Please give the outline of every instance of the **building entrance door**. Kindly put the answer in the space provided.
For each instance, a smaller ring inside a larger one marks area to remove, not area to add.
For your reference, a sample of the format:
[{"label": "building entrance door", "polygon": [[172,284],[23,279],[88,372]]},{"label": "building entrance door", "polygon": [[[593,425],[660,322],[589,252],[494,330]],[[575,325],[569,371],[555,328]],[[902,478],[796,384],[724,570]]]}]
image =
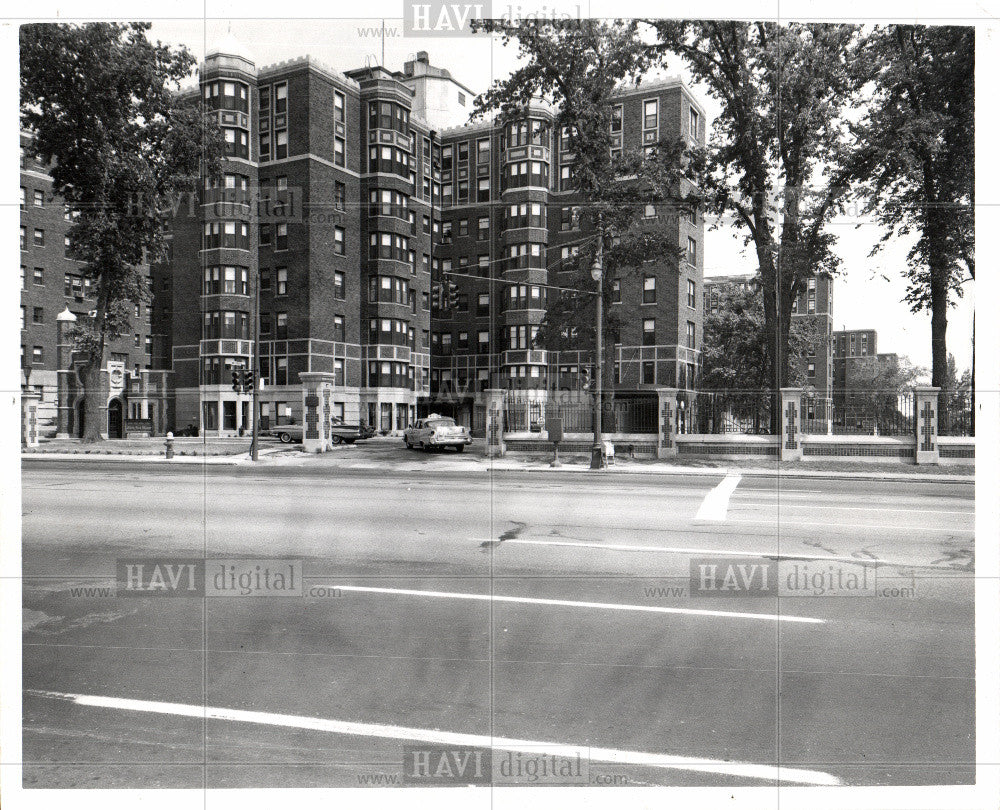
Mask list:
[{"label": "building entrance door", "polygon": [[108,403],[108,435],[109,439],[120,439],[124,437],[123,430],[123,407],[120,399],[114,398]]}]

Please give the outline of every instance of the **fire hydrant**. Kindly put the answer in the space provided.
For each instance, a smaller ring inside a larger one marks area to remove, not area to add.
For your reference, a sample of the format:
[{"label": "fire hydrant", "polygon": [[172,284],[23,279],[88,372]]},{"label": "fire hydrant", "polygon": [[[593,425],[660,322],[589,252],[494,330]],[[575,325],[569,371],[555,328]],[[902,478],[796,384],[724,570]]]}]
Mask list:
[{"label": "fire hydrant", "polygon": [[172,432],[167,432],[165,439],[165,455],[166,459],[172,459],[174,456],[174,452],[173,445],[174,437]]}]

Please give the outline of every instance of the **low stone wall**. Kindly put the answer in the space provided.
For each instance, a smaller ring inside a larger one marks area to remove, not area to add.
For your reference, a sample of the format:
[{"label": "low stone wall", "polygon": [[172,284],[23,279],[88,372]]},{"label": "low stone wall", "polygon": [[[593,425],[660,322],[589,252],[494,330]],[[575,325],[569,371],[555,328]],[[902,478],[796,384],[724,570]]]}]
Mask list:
[{"label": "low stone wall", "polygon": [[779,453],[780,437],[737,434],[680,434],[675,437],[678,455],[688,457],[700,456],[721,459],[777,459]]},{"label": "low stone wall", "polygon": [[[639,456],[644,457],[656,457],[656,444],[657,438],[655,434],[628,434],[613,433],[604,435],[604,441],[613,443],[616,456],[625,457]],[[539,432],[517,432],[504,434],[507,451],[522,452],[554,452],[554,446],[549,440],[545,431]],[[559,445],[560,452],[573,453],[589,453],[593,446],[593,435],[588,433],[566,433]]]}]

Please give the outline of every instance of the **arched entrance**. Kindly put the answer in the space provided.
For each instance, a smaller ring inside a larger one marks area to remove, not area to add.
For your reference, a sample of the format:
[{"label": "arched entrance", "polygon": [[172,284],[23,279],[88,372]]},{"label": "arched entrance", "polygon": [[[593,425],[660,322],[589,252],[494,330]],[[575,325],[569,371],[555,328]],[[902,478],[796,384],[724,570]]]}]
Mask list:
[{"label": "arched entrance", "polygon": [[121,399],[116,397],[110,400],[107,411],[108,417],[108,439],[119,439],[123,438],[123,407]]}]

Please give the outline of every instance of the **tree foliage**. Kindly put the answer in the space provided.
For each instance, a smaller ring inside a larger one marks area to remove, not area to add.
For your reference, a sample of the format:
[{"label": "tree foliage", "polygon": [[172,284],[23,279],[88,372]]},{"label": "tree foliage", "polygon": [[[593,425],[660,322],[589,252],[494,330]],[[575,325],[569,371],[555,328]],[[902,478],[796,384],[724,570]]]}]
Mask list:
[{"label": "tree foliage", "polygon": [[76,217],[68,232],[72,257],[82,262],[82,274],[93,281],[97,306],[93,318],[78,323],[76,345],[85,389],[87,441],[100,439],[100,372],[107,340],[131,332],[130,317],[134,306],[151,298],[141,266],[163,256],[166,219],[162,204],[180,191],[192,191],[203,162],[215,173],[222,143],[218,129],[206,123],[197,105],[179,104],[175,91],[180,81],[190,75],[196,59],[186,50],[148,41],[149,24],[88,23],[83,25],[33,24],[20,27],[20,125],[32,134],[31,151],[50,167],[53,193],[62,197]]},{"label": "tree foliage", "polygon": [[873,252],[902,235],[916,234],[916,241],[908,256],[906,300],[914,311],[931,311],[932,384],[945,387],[949,368],[946,341],[948,306],[963,294],[963,284],[975,276],[974,246],[975,90],[975,29],[971,27],[894,25],[874,30],[859,53],[859,65],[875,96],[867,114],[852,130],[858,146],[851,165],[868,213],[884,228],[884,236]]},{"label": "tree foliage", "polygon": [[848,138],[846,117],[858,101],[859,77],[852,64],[861,41],[858,27],[848,25],[719,21],[662,22],[652,22],[659,36],[657,50],[667,63],[678,57],[721,107],[709,145],[701,186],[708,209],[730,219],[746,231],[757,256],[764,313],[768,388],[776,389],[789,383],[791,372],[789,339],[792,303],[813,273],[838,271],[839,259],[833,249],[836,238],[826,229],[833,215],[841,209],[847,189],[845,164]]}]

